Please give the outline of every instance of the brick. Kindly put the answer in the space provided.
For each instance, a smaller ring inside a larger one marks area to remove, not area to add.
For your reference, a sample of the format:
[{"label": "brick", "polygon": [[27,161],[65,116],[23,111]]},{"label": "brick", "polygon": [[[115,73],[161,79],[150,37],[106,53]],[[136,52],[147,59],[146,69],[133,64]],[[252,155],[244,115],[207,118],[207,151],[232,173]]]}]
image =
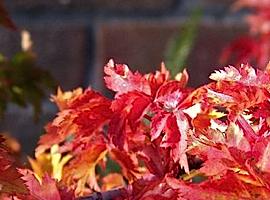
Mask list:
[{"label": "brick", "polygon": [[9,9],[16,10],[45,10],[74,9],[82,10],[103,11],[107,10],[128,11],[132,10],[137,11],[163,11],[172,7],[177,0],[119,0],[57,0],[59,1],[51,0],[46,1],[44,0],[25,0],[21,1],[15,0],[9,0],[5,2]]},{"label": "brick", "polygon": [[[29,25],[25,28],[30,31],[34,45],[34,50],[37,55],[38,65],[50,71],[58,82],[60,86],[66,89],[70,89],[77,87],[83,83],[83,81],[86,63],[86,54],[87,36],[84,27],[79,25],[66,24],[54,24],[44,23],[39,25]],[[20,50],[20,34],[11,32],[1,29],[0,32],[0,52],[2,52],[6,55],[10,56]]]},{"label": "brick", "polygon": [[[102,88],[102,81],[97,82],[102,79],[102,67],[111,57],[118,63],[126,63],[134,70],[136,69],[145,72],[149,72],[159,68],[161,61],[164,61],[164,52],[168,42],[181,28],[182,22],[179,20],[168,19],[163,21],[157,20],[142,21],[130,20],[122,20],[101,22],[98,28],[97,35],[97,63],[95,68],[96,72],[94,73],[96,78],[95,82]],[[244,32],[244,27],[237,24],[226,24],[219,22],[202,22],[199,28],[198,38],[197,39],[188,61],[187,68],[190,74],[190,86],[197,86],[207,82],[210,73],[219,66],[218,60],[223,47],[230,41],[238,35]]]}]

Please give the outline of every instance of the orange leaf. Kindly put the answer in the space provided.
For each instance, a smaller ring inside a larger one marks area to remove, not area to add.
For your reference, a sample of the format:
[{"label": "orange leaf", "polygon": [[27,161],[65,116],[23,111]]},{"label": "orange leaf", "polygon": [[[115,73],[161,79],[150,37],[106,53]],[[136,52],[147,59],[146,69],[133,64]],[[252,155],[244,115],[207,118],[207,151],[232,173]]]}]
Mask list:
[{"label": "orange leaf", "polygon": [[112,173],[102,178],[102,190],[105,191],[111,190],[113,189],[120,188],[125,186],[125,181],[124,183],[123,176],[120,174],[116,173]]}]

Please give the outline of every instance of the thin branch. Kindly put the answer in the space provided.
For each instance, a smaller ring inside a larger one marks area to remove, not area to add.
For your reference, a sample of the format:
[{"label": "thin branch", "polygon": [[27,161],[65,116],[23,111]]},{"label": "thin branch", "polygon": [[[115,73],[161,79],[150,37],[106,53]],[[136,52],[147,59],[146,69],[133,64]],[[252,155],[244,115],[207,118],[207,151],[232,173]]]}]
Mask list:
[{"label": "thin branch", "polygon": [[118,197],[120,197],[124,194],[124,190],[122,189],[114,189],[116,190],[112,190],[104,192],[100,193],[102,192],[97,192],[93,194],[88,196],[82,197],[77,198],[76,200],[112,200]]}]

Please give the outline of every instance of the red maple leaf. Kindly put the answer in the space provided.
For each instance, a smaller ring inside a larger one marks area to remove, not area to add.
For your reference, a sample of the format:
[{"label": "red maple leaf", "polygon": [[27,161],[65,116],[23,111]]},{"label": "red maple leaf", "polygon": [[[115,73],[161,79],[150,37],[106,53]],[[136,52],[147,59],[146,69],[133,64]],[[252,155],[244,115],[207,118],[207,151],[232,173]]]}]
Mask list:
[{"label": "red maple leaf", "polygon": [[11,195],[24,195],[28,193],[28,191],[22,179],[22,175],[18,172],[14,163],[14,160],[9,153],[9,152],[8,148],[3,144],[4,140],[2,136],[0,134],[0,161],[1,159],[0,168],[0,184],[1,186],[0,191],[0,195],[4,193],[4,194]]},{"label": "red maple leaf", "polygon": [[221,57],[221,61],[224,62],[232,61],[236,66],[240,66],[240,64],[245,63],[255,64],[258,68],[264,69],[266,66],[269,60],[270,45],[269,41],[270,33],[270,13],[269,15],[270,7],[270,2],[267,0],[237,0],[234,6],[235,9],[244,8],[248,8],[251,13],[245,18],[249,26],[250,32],[249,36],[243,36],[231,42],[231,44],[227,47],[224,50]]},{"label": "red maple leaf", "polygon": [[129,69],[127,65],[121,64],[114,64],[114,60],[110,60],[108,64],[104,67],[104,71],[107,76],[104,77],[105,81],[106,84],[108,88],[118,93],[116,94],[118,95],[132,91],[139,91],[149,95],[151,94],[151,90],[148,82],[145,78],[144,76],[137,72],[136,73],[132,73]]},{"label": "red maple leaf", "polygon": [[[76,98],[74,95],[70,95],[71,100],[67,98],[68,103],[61,107],[62,110],[59,112],[57,117],[53,121],[53,122],[48,124],[46,128],[47,133],[40,138],[39,145],[35,152],[41,153],[43,152],[54,144],[60,144],[61,142],[69,146],[71,142],[67,141],[69,137],[73,138],[73,142],[81,141],[78,139],[84,136],[89,137],[87,136],[95,135],[97,131],[102,131],[103,126],[110,120],[112,113],[110,109],[111,101],[100,94],[90,89],[88,89],[83,92],[78,92]],[[61,99],[58,94],[57,99]]]},{"label": "red maple leaf", "polygon": [[29,170],[20,170],[20,171],[23,175],[23,179],[28,188],[30,192],[30,194],[29,195],[24,197],[24,199],[31,200],[75,200],[75,197],[72,191],[68,191],[64,188],[58,185],[58,183],[47,174],[42,178],[41,182],[38,181],[33,173]]},{"label": "red maple leaf", "polygon": [[167,178],[167,184],[176,191],[177,189],[178,196],[180,199],[191,200],[203,200],[208,199],[212,200],[227,199],[229,200],[240,199],[246,200],[251,199],[268,199],[270,194],[266,188],[262,187],[255,187],[248,183],[242,181],[233,173],[228,173],[219,179],[211,179],[202,183],[198,184],[188,184],[170,177]]},{"label": "red maple leaf", "polygon": [[86,146],[84,150],[79,151],[74,159],[64,168],[62,182],[67,186],[75,191],[75,194],[80,196],[89,194],[93,191],[101,191],[97,181],[96,172],[96,167],[101,160],[105,158],[107,152],[106,145],[101,141],[96,141]]},{"label": "red maple leaf", "polygon": [[[107,86],[116,92],[114,100],[110,101],[99,94],[89,89],[83,92],[72,92],[67,99],[63,93],[54,99],[60,106],[60,111],[57,118],[47,127],[48,135],[41,137],[41,145],[36,151],[45,150],[55,143],[59,145],[59,152],[71,154],[74,158],[63,166],[63,176],[62,183],[75,190],[75,194],[79,196],[92,193],[106,187],[102,183],[107,184],[103,174],[96,175],[97,166],[107,170],[106,162],[107,154],[121,167],[120,173],[117,177],[116,185],[123,185],[123,176],[127,181],[128,186],[120,191],[124,199],[192,199],[196,200],[213,199],[268,199],[270,192],[270,164],[269,121],[268,110],[270,83],[269,72],[256,70],[246,64],[238,69],[234,67],[228,67],[212,74],[210,78],[215,81],[193,91],[185,87],[188,77],[185,71],[174,80],[170,80],[170,75],[163,64],[162,70],[152,74],[143,75],[138,72],[134,73],[129,70],[127,66],[115,64],[111,61],[105,68]],[[201,179],[201,183],[194,183],[197,178]]]}]

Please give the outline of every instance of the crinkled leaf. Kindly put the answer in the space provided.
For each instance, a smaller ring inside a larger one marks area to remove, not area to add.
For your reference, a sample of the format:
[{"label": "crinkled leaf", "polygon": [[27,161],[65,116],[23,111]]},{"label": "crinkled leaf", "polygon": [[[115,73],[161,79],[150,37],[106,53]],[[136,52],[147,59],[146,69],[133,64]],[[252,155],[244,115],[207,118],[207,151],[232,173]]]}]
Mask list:
[{"label": "crinkled leaf", "polygon": [[85,195],[91,193],[91,190],[98,191],[100,191],[100,188],[97,182],[97,178],[95,173],[96,167],[96,166],[105,156],[107,152],[106,146],[103,144],[94,144],[90,146],[90,147],[83,151],[78,155],[64,168],[62,181],[68,186],[74,190],[76,195]]},{"label": "crinkled leaf", "polygon": [[110,152],[111,157],[119,164],[122,170],[123,175],[130,181],[132,181],[137,179],[142,176],[140,169],[140,168],[138,165],[138,161],[135,154],[132,154],[127,152],[121,151],[117,149],[111,149]]},{"label": "crinkled leaf", "polygon": [[11,195],[15,195],[15,194],[19,195],[23,195],[28,193],[28,189],[26,187],[21,175],[16,168],[12,167],[9,167],[5,170],[0,170],[0,186],[1,184],[0,194],[3,193],[5,193]]},{"label": "crinkled leaf", "polygon": [[9,195],[13,195],[17,194],[19,195],[25,194],[29,193],[22,179],[22,175],[19,173],[14,164],[14,160],[9,153],[9,149],[4,145],[4,139],[0,134],[0,161],[1,159],[0,166],[0,186],[1,184],[0,190],[0,194],[4,193]]},{"label": "crinkled leaf", "polygon": [[23,175],[23,179],[28,188],[30,192],[29,197],[28,195],[26,199],[33,200],[60,200],[64,199],[60,197],[65,197],[66,200],[75,200],[74,194],[72,192],[68,192],[67,190],[58,186],[57,182],[53,179],[47,174],[42,178],[41,182],[38,181],[33,173],[29,170],[20,170]]},{"label": "crinkled leaf", "polygon": [[139,91],[149,95],[151,94],[151,90],[149,85],[146,79],[142,75],[137,72],[133,74],[129,69],[127,65],[118,64],[114,64],[114,60],[110,60],[108,64],[104,67],[104,71],[107,76],[104,77],[107,87],[112,90],[118,93],[116,94],[118,95],[132,91]]}]

